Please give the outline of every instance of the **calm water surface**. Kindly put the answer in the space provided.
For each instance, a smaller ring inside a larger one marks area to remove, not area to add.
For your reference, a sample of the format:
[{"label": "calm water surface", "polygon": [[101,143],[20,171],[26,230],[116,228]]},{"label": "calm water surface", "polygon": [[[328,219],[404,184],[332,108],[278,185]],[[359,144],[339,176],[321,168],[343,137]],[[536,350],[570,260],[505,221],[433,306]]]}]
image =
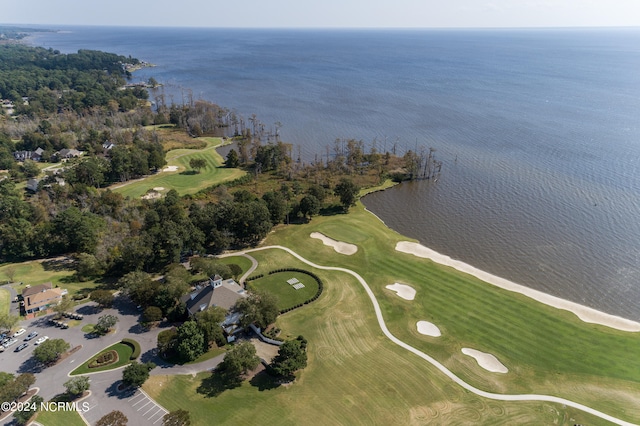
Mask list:
[{"label": "calm water surface", "polygon": [[95,28],[74,27],[33,37],[31,43],[71,52],[81,48],[99,49],[137,57],[158,65],[136,73],[136,79],[145,80],[151,76],[166,84],[165,94],[179,104],[192,90],[193,97],[210,100],[249,116],[253,112],[268,126],[281,121],[283,139],[299,146],[306,162],[324,154],[336,138],[358,138],[382,151],[433,147],[445,166],[438,182],[414,182],[365,197],[364,203],[392,228],[438,251],[514,281],[627,318],[640,320],[640,172],[640,29],[599,30],[527,30],[333,31]]}]

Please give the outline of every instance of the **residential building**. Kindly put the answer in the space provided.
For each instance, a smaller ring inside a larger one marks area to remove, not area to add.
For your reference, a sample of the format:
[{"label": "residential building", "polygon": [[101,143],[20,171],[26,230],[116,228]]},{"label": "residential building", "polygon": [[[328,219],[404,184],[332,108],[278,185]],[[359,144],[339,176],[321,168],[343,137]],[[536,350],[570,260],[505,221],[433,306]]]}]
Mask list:
[{"label": "residential building", "polygon": [[23,307],[26,314],[33,313],[38,311],[45,310],[52,306],[57,305],[62,300],[62,296],[67,295],[67,289],[54,288],[51,282],[50,282],[31,287],[29,285],[22,291]]}]

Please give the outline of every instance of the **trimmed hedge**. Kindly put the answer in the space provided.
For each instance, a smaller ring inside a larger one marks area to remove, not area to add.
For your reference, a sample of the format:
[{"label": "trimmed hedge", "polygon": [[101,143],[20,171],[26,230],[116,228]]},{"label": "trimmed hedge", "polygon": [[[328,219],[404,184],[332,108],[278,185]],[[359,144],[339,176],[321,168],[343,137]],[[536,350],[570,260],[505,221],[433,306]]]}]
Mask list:
[{"label": "trimmed hedge", "polygon": [[130,360],[134,360],[138,358],[139,357],[141,353],[141,349],[140,344],[136,341],[132,339],[127,338],[123,338],[121,342],[122,343],[132,347],[133,351],[130,357]]},{"label": "trimmed hedge", "polygon": [[[299,308],[312,302],[319,298],[323,291],[323,282],[317,275],[312,272],[303,269],[295,268],[281,268],[273,270],[268,273],[270,275],[276,273],[285,272],[289,272],[287,271],[302,273],[310,276],[315,279],[318,285],[318,290],[316,294],[305,302],[299,304],[289,308],[281,310],[279,313],[282,314],[293,310]],[[251,278],[256,279],[262,277],[262,274]],[[249,281],[249,279],[246,280]]]}]

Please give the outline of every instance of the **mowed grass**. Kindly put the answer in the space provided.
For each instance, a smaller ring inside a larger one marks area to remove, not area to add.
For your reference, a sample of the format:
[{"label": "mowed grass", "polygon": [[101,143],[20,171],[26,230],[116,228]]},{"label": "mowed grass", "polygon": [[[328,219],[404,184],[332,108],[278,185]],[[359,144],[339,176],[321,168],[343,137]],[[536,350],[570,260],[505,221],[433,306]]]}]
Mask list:
[{"label": "mowed grass", "polygon": [[238,265],[242,270],[242,275],[251,268],[252,262],[247,258],[243,256],[232,256],[228,257],[217,259],[222,263],[227,265],[234,264]]},{"label": "mowed grass", "polygon": [[10,299],[10,293],[8,290],[4,289],[0,289],[0,314],[8,314],[10,309],[11,300]]},{"label": "mowed grass", "polygon": [[[62,410],[58,411],[40,411],[37,415],[36,422],[45,426],[86,426],[86,425],[80,416],[77,411],[69,410]],[[81,402],[77,405],[83,404]]]},{"label": "mowed grass", "polygon": [[[277,244],[291,247],[310,261],[323,265],[349,268],[363,276],[377,297],[389,330],[398,338],[433,356],[466,381],[484,390],[500,393],[540,393],[556,395],[582,403],[634,422],[640,422],[640,359],[634,355],[640,352],[640,333],[630,333],[582,322],[574,314],[549,307],[526,297],[494,287],[475,278],[424,259],[394,251],[396,242],[408,239],[387,228],[359,203],[349,214],[315,218],[307,225],[284,227],[267,237],[264,245]],[[494,374],[480,368],[474,360],[460,353],[464,346],[493,354],[510,370],[508,374]],[[358,252],[351,256],[341,255],[308,235],[316,230],[332,238],[358,245]],[[406,301],[384,287],[395,282],[407,284],[417,290],[415,301]],[[420,335],[415,328],[420,319],[435,323],[442,332],[442,337],[436,338]]]},{"label": "mowed grass", "polygon": [[[97,372],[106,371],[118,368],[128,364],[131,362],[130,357],[133,352],[133,348],[129,345],[119,342],[106,348],[99,353],[89,359],[70,373],[71,376]],[[103,367],[89,368],[88,365],[100,355],[111,350],[115,350],[118,354],[118,361],[112,364]]]},{"label": "mowed grass", "polygon": [[314,303],[280,316],[276,325],[283,330],[282,337],[293,338],[301,334],[308,339],[308,365],[290,386],[277,386],[262,374],[235,388],[213,396],[206,393],[211,373],[205,372],[194,376],[152,376],[142,388],[168,410],[186,409],[191,413],[192,425],[229,424],[294,425],[303,424],[370,424],[374,425],[405,424],[460,425],[465,424],[546,424],[571,425],[576,423],[602,425],[607,423],[585,414],[550,403],[503,403],[478,397],[465,391],[428,364],[394,344],[384,337],[377,324],[372,307],[364,291],[354,278],[344,273],[315,270],[303,264],[281,250],[271,250],[251,254],[261,263],[257,273],[266,273],[276,265],[308,269],[319,275],[326,285],[323,295]]},{"label": "mowed grass", "polygon": [[[173,188],[181,195],[193,194],[216,183],[232,180],[242,176],[245,172],[238,169],[230,169],[223,166],[224,159],[214,149],[221,144],[222,140],[218,138],[199,138],[206,142],[206,147],[202,149],[175,149],[166,153],[167,164],[165,168],[172,166],[177,167],[177,171],[163,171],[136,181],[111,186],[112,191],[134,198],[139,198],[154,188],[165,188],[159,193],[165,193]],[[207,166],[196,173],[189,166],[190,159],[203,159]]]},{"label": "mowed grass", "polygon": [[28,285],[32,286],[50,282],[56,287],[57,286],[68,290],[70,295],[89,292],[98,285],[95,281],[78,282],[74,277],[75,271],[72,267],[71,263],[61,258],[55,259],[48,259],[6,264],[0,267],[0,276],[8,280],[7,271],[11,267],[15,272],[13,288],[19,293]]},{"label": "mowed grass", "polygon": [[[261,278],[247,282],[248,290],[256,290],[265,291],[276,296],[278,300],[278,306],[279,310],[291,308],[312,298],[318,292],[318,285],[314,278],[307,274],[289,271],[265,275]],[[286,281],[295,277],[301,283],[305,286],[297,290]]]}]

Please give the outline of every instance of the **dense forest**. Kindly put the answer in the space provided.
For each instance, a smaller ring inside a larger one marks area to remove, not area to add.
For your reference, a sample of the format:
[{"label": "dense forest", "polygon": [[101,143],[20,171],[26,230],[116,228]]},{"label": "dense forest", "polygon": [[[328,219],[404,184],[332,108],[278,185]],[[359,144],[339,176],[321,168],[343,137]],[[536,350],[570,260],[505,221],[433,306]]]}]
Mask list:
[{"label": "dense forest", "polygon": [[55,113],[65,110],[80,112],[91,107],[106,107],[112,110],[130,110],[136,107],[139,99],[147,99],[148,93],[141,87],[123,89],[130,73],[127,68],[141,63],[138,59],[97,51],[81,50],[74,54],[61,54],[58,50],[30,47],[16,43],[0,44],[0,98],[14,102],[17,113],[31,116]]},{"label": "dense forest", "polygon": [[[137,92],[122,88],[126,77],[125,64],[137,64],[139,60],[101,52],[82,51],[71,55],[62,55],[52,50],[10,44],[0,46],[2,58],[1,93],[14,101],[28,96],[28,103],[9,116],[0,117],[0,203],[0,260],[9,261],[64,255],[73,256],[78,279],[90,279],[106,275],[117,277],[137,271],[157,272],[194,253],[217,253],[227,249],[256,244],[276,225],[309,220],[317,214],[343,212],[355,203],[360,187],[375,185],[389,177],[401,180],[420,172],[419,155],[410,151],[403,157],[377,152],[374,145],[367,153],[361,140],[335,140],[332,154],[308,164],[293,156],[293,144],[280,141],[277,122],[272,132],[254,116],[246,119],[210,102],[192,100],[182,105],[167,105],[160,96],[154,107],[137,101],[148,97],[144,87]],[[201,148],[203,143],[196,136],[219,134],[222,128],[237,143],[226,158],[226,166],[247,170],[244,178],[207,188],[194,195],[181,197],[172,189],[161,199],[144,200],[128,198],[104,188],[110,184],[153,174],[164,166],[166,150],[186,147]],[[63,149],[81,150],[83,155],[58,164],[56,169],[43,171],[43,163],[59,160],[57,152]],[[31,152],[39,149],[42,155],[39,160],[15,161],[14,152]],[[39,176],[40,184],[36,191],[24,191],[24,181]],[[40,101],[42,93],[51,99],[51,107]],[[127,95],[136,98],[132,103],[121,102]]]}]

